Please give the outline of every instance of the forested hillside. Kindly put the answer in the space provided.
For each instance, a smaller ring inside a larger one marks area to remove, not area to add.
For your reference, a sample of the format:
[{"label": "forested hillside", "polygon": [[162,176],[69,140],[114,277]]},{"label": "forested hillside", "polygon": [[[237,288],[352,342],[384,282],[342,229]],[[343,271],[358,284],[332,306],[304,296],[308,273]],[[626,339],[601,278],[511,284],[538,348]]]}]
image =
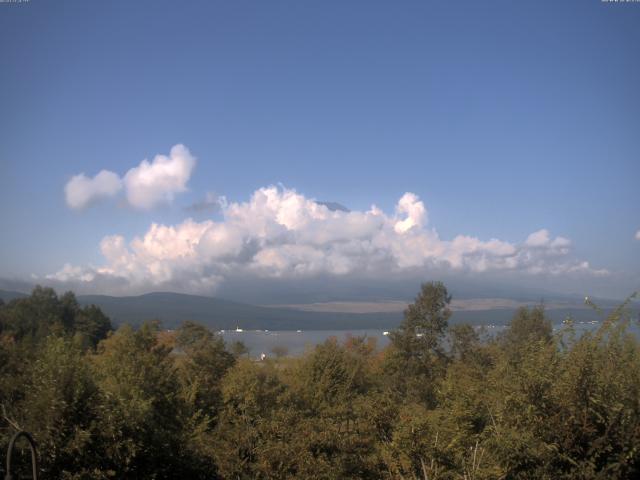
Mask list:
[{"label": "forested hillside", "polygon": [[[384,350],[378,349],[370,338],[331,339],[302,356],[253,361],[203,326],[188,321],[171,333],[152,320],[137,329],[124,325],[113,332],[111,322],[97,306],[80,306],[72,292],[59,297],[50,289],[36,288],[29,297],[14,299],[0,306],[0,447],[3,453],[12,434],[19,429],[31,431],[39,446],[41,478],[54,479],[385,479],[555,479],[638,478],[640,467],[640,343],[626,330],[631,320],[625,303],[608,316],[597,331],[577,337],[569,323],[563,331],[554,333],[543,307],[519,309],[502,336],[487,339],[469,325],[450,325],[449,294],[442,283],[425,283]],[[28,457],[21,455],[16,461],[26,469]]]}]

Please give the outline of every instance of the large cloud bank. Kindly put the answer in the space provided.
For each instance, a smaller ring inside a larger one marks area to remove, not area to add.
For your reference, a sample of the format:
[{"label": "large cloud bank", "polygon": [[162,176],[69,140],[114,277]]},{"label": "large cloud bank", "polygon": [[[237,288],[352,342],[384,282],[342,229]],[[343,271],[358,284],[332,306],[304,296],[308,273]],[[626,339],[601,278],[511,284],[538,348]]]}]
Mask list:
[{"label": "large cloud bank", "polygon": [[[114,284],[137,291],[160,289],[210,293],[226,279],[241,275],[260,278],[303,279],[324,275],[344,277],[350,275],[368,276],[412,272],[428,272],[430,268],[474,272],[511,271],[532,275],[543,274],[557,275],[577,272],[594,275],[605,274],[604,270],[593,270],[587,262],[571,260],[571,241],[562,237],[553,237],[545,228],[530,234],[523,242],[513,243],[496,239],[482,240],[468,235],[459,235],[450,240],[441,239],[436,231],[428,226],[428,214],[424,203],[414,194],[406,193],[400,198],[393,214],[387,214],[373,205],[368,211],[335,211],[290,189],[270,187],[256,190],[248,202],[222,204],[222,221],[207,220],[200,222],[189,219],[177,225],[152,224],[146,233],[129,241],[119,235],[105,236],[100,246],[106,264],[99,267],[80,267],[69,265],[47,278],[64,282]],[[141,166],[140,176],[148,166]],[[144,197],[156,197],[154,192]]]},{"label": "large cloud bank", "polygon": [[67,205],[73,209],[82,209],[102,199],[115,196],[124,188],[129,205],[139,209],[148,209],[163,203],[171,202],[176,194],[187,190],[187,185],[196,162],[196,160],[184,145],[179,144],[172,147],[169,156],[161,155],[156,155],[151,163],[145,159],[136,167],[130,169],[122,179],[114,172],[103,170],[94,177],[88,177],[84,174],[75,175],[68,181],[65,187],[65,196]]}]

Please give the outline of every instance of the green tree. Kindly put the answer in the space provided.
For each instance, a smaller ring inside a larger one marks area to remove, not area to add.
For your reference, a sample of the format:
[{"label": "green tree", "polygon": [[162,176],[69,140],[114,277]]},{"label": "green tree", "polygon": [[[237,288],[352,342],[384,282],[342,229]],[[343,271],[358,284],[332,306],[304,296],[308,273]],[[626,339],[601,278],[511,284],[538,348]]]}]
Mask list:
[{"label": "green tree", "polygon": [[399,398],[416,399],[429,405],[433,405],[435,401],[435,381],[444,374],[445,356],[442,344],[451,314],[449,307],[451,297],[442,282],[430,282],[422,285],[421,290],[414,302],[404,311],[404,318],[399,328],[390,333],[391,347],[387,353],[385,368],[386,375]]},{"label": "green tree", "polygon": [[279,400],[286,388],[270,363],[258,366],[245,358],[239,361],[228,373],[223,382],[222,388],[224,405],[222,409],[215,437],[216,444],[214,453],[216,461],[223,478],[244,479],[261,478],[260,451],[264,446],[266,441],[261,432],[261,426],[271,417],[273,410],[278,407]]},{"label": "green tree", "polygon": [[104,314],[100,308],[94,305],[90,305],[77,310],[74,318],[73,329],[74,334],[78,336],[84,344],[87,344],[93,348],[97,347],[98,342],[106,338],[112,330],[112,326],[109,318]]},{"label": "green tree", "polygon": [[189,467],[189,457],[182,449],[182,427],[184,419],[184,411],[179,396],[179,383],[171,355],[171,348],[157,343],[159,324],[155,322],[147,322],[137,331],[126,325],[121,327],[112,335],[100,343],[93,363],[96,380],[104,399],[99,426],[104,449],[101,456],[106,468],[113,471],[118,478],[172,478],[193,473]]},{"label": "green tree", "polygon": [[8,303],[0,312],[0,322],[2,326],[3,334],[12,336],[16,340],[20,341],[24,339],[32,342],[36,342],[55,332],[62,333],[65,329],[63,318],[63,309],[54,289],[36,286],[29,297],[15,299]]},{"label": "green tree", "polygon": [[0,331],[3,335],[12,337],[17,341],[28,341],[36,343],[51,334],[60,335],[77,335],[81,343],[94,347],[101,339],[105,338],[112,327],[109,319],[97,306],[91,305],[83,308],[79,305],[75,296],[72,292],[67,292],[59,298],[53,289],[36,286],[29,297],[22,298],[13,300],[0,310]]},{"label": "green tree", "polygon": [[208,328],[193,322],[184,322],[176,333],[175,345],[178,353],[175,357],[178,379],[180,383],[180,395],[185,405],[184,442],[191,453],[192,461],[198,463],[198,470],[208,476],[215,475],[216,467],[213,458],[214,431],[222,402],[222,393],[221,389],[222,379],[235,362],[234,356],[226,350],[223,339],[218,335],[211,332]]},{"label": "green tree", "polygon": [[231,343],[230,348],[231,352],[236,359],[241,358],[245,356],[248,358],[249,354],[249,350],[243,341],[236,340]]},{"label": "green tree", "polygon": [[27,382],[23,399],[13,411],[20,427],[32,433],[38,442],[42,475],[48,478],[74,478],[91,474],[95,478],[100,478],[104,472],[100,472],[96,440],[98,432],[96,428],[100,404],[100,397],[89,367],[79,346],[67,338],[57,337],[48,337],[39,348],[34,360],[30,365],[26,377]]},{"label": "green tree", "polygon": [[543,304],[531,308],[525,307],[520,307],[515,313],[508,327],[499,338],[502,345],[514,359],[518,359],[522,349],[532,344],[540,342],[544,343],[548,343],[552,340],[553,332],[551,322],[546,316]]}]

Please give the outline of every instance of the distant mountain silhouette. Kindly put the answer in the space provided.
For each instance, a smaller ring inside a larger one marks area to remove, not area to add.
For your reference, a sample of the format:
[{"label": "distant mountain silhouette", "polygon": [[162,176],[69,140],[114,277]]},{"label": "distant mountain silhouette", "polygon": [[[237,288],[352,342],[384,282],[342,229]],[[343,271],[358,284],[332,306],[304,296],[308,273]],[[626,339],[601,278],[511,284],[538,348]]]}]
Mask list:
[{"label": "distant mountain silhouette", "polygon": [[334,211],[350,212],[350,209],[339,203],[335,202],[320,201],[316,201],[317,204],[321,205],[326,206],[329,210]]},{"label": "distant mountain silhouette", "polygon": [[392,328],[398,324],[402,317],[400,313],[379,313],[361,314],[305,312],[291,309],[263,307],[209,297],[166,292],[158,292],[138,296],[124,297],[116,297],[100,295],[82,295],[77,297],[81,304],[96,304],[117,324],[123,323],[138,324],[149,319],[160,319],[166,328],[173,328],[186,320],[196,321],[216,330],[241,328],[246,329],[293,330],[299,329],[312,330],[372,328]]},{"label": "distant mountain silhouette", "polygon": [[[402,312],[359,313],[319,312],[297,310],[292,306],[288,308],[277,308],[258,306],[216,298],[167,292],[158,292],[135,296],[120,297],[101,295],[78,295],[78,301],[83,305],[94,304],[100,307],[111,319],[115,325],[126,323],[133,325],[139,325],[146,320],[159,319],[165,328],[175,328],[186,320],[196,321],[216,330],[241,328],[247,330],[257,329],[280,330],[323,330],[392,329],[398,326],[402,318]],[[513,309],[499,309],[468,311],[454,311],[450,323],[491,324],[498,325],[508,323],[513,315]],[[594,312],[581,306],[548,309],[548,315],[556,322],[562,321],[568,314],[576,320],[591,320],[597,318]],[[17,298],[27,297],[25,293],[0,289],[0,297],[5,303]]]},{"label": "distant mountain silhouette", "polygon": [[0,299],[1,299],[6,303],[7,303],[12,300],[18,298],[23,298],[29,296],[26,294],[21,292],[6,290],[0,290]]}]

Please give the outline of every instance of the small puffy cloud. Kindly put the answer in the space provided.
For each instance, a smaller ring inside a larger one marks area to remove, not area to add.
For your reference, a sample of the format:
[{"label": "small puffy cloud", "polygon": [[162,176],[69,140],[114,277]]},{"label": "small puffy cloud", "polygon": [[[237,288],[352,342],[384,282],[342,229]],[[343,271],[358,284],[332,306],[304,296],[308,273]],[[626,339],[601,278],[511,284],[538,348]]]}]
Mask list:
[{"label": "small puffy cloud", "polygon": [[65,193],[67,205],[74,209],[81,209],[100,199],[117,195],[124,188],[128,203],[135,208],[148,209],[163,203],[170,203],[176,194],[187,190],[187,184],[195,166],[196,160],[185,145],[178,144],[172,147],[169,156],[161,155],[156,155],[151,163],[145,159],[136,167],[132,168],[121,178],[114,172],[103,170],[91,179],[84,174],[75,175],[65,186]]},{"label": "small puffy cloud", "polygon": [[73,209],[81,209],[101,199],[114,196],[122,189],[122,182],[118,175],[110,171],[102,170],[93,178],[88,177],[84,174],[75,175],[69,180],[65,186],[65,196],[67,205]]},{"label": "small puffy cloud", "polygon": [[415,226],[420,226],[427,222],[427,213],[423,203],[418,198],[414,193],[407,192],[400,199],[396,207],[396,211],[399,216],[406,216],[406,218],[397,221],[394,226],[394,230],[398,233],[404,233]]},{"label": "small puffy cloud", "polygon": [[427,208],[415,194],[404,193],[391,216],[374,206],[364,211],[347,211],[331,209],[291,189],[268,187],[256,190],[248,201],[225,203],[220,206],[223,219],[219,221],[208,220],[199,222],[189,219],[177,225],[152,224],[145,234],[128,242],[120,235],[105,236],[100,245],[105,261],[104,266],[82,268],[66,266],[54,276],[59,279],[86,280],[92,275],[103,284],[119,283],[137,291],[163,288],[184,291],[209,293],[223,282],[237,278],[306,279],[328,276],[338,277],[381,278],[390,275],[437,271],[482,272],[516,272],[527,275],[556,275],[571,274],[604,275],[606,271],[592,269],[588,262],[573,260],[570,256],[571,241],[563,237],[554,237],[545,229],[534,232],[520,243],[495,239],[484,240],[468,235],[459,235],[450,240],[441,238],[435,230],[428,226]]},{"label": "small puffy cloud", "polygon": [[549,232],[545,229],[542,229],[530,234],[527,238],[525,242],[526,245],[532,247],[540,247],[548,245],[550,242]]},{"label": "small puffy cloud", "polygon": [[550,233],[547,229],[541,229],[529,235],[525,242],[525,246],[526,246],[532,249],[544,249],[548,254],[561,255],[566,255],[569,251],[571,245],[571,241],[564,237],[559,236],[552,239]]},{"label": "small puffy cloud", "polygon": [[172,147],[169,156],[161,155],[156,155],[152,162],[145,159],[136,167],[129,170],[124,177],[127,199],[132,206],[142,209],[148,209],[162,203],[171,202],[175,194],[188,190],[186,186],[196,162],[188,149],[183,145],[179,144]]},{"label": "small puffy cloud", "polygon": [[640,230],[638,230],[635,235],[635,239],[638,240],[640,240]]},{"label": "small puffy cloud", "polygon": [[94,280],[96,276],[93,268],[89,267],[83,268],[84,267],[73,266],[67,263],[57,272],[55,274],[47,275],[46,278],[50,280],[54,280],[62,282],[67,282],[71,281],[80,282],[90,282]]},{"label": "small puffy cloud", "polygon": [[568,248],[571,244],[570,240],[563,237],[557,237],[551,240],[549,231],[546,229],[541,229],[529,235],[526,239],[525,244],[530,247],[549,247],[561,249],[564,248]]}]

